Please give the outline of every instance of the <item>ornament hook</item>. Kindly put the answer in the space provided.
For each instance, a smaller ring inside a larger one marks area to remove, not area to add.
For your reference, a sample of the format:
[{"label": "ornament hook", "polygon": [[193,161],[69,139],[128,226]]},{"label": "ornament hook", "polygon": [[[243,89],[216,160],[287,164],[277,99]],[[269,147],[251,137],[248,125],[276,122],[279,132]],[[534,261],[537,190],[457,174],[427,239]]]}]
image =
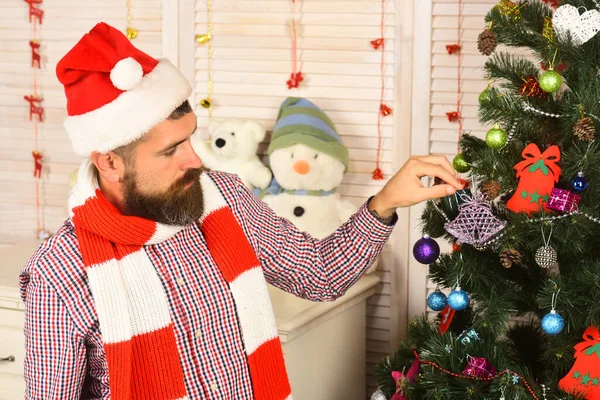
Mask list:
[{"label": "ornament hook", "polygon": [[549,246],[553,231],[553,227],[551,223],[550,224],[550,233],[548,239],[549,240],[546,240],[544,230],[544,225],[543,223],[541,227],[543,242],[544,240],[544,244],[547,248]]},{"label": "ornament hook", "polygon": [[552,310],[555,310],[556,308],[557,298],[559,293],[561,289],[558,289],[558,291],[552,295],[552,305],[551,303]]}]

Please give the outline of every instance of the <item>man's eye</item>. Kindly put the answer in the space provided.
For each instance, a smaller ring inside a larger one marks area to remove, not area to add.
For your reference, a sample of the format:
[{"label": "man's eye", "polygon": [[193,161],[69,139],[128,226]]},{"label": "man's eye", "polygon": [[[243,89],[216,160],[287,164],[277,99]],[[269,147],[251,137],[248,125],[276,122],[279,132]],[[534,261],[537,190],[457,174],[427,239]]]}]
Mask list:
[{"label": "man's eye", "polygon": [[163,156],[169,157],[173,155],[176,150],[176,148],[174,148],[162,154],[165,155]]}]

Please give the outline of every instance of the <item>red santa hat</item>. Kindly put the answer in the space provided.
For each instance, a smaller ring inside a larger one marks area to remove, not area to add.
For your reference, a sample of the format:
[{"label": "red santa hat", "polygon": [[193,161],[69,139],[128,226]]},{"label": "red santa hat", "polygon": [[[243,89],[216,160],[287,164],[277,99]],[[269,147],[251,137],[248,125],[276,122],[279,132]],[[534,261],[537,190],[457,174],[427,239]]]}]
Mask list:
[{"label": "red santa hat", "polygon": [[64,86],[67,102],[67,115],[64,125],[71,139],[75,153],[85,158],[93,151],[104,153],[132,142],[144,135],[153,127],[165,119],[191,95],[191,86],[181,72],[167,59],[157,60],[134,47],[123,33],[105,23],[99,23],[76,44],[59,62],[56,69],[58,79]]}]

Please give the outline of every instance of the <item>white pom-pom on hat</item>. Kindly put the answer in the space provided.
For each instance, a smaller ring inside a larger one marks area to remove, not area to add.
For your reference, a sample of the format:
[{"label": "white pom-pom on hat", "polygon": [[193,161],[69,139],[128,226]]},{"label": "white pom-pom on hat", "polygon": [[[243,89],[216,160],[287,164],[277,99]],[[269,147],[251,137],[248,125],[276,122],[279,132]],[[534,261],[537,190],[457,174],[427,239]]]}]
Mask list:
[{"label": "white pom-pom on hat", "polygon": [[141,81],[143,77],[143,70],[141,64],[131,57],[121,59],[113,68],[110,74],[110,78],[114,86],[120,90],[127,91],[136,87]]}]

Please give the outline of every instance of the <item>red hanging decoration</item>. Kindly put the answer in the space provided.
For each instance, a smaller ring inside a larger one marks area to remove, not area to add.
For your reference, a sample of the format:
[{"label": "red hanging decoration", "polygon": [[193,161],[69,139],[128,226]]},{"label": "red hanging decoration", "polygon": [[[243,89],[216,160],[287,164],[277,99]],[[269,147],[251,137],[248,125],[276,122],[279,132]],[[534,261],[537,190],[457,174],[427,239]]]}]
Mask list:
[{"label": "red hanging decoration", "polygon": [[382,118],[386,117],[392,114],[392,109],[388,106],[384,104],[385,90],[385,38],[384,40],[385,32],[385,0],[381,0],[380,37],[371,41],[371,44],[375,50],[381,51],[380,68],[381,87],[380,98],[380,103],[379,112],[377,120],[378,136],[378,143],[376,159],[376,167],[372,173],[372,180],[384,180],[384,175],[381,166],[382,140],[383,140],[382,131]]},{"label": "red hanging decoration", "polygon": [[24,0],[29,6],[29,21],[30,23],[37,19],[37,21],[41,24],[42,24],[43,14],[44,16],[44,11],[39,8],[35,7],[43,2],[41,1],[43,0]]},{"label": "red hanging decoration", "polygon": [[454,244],[453,242],[452,250],[453,252],[457,252],[461,251],[461,246],[459,242],[455,242]]},{"label": "red hanging decoration", "polygon": [[460,113],[456,111],[452,111],[454,112],[447,112],[446,114],[449,122],[454,122],[458,121],[461,117]]},{"label": "red hanging decoration", "polygon": [[299,87],[299,85],[304,79],[301,72],[297,72],[299,73],[292,73],[289,80],[287,81],[288,89],[297,88]]},{"label": "red hanging decoration", "polygon": [[[449,122],[458,122],[457,154],[461,152],[460,144],[463,128],[463,121],[461,117],[461,106],[462,92],[461,94],[462,86],[461,79],[462,57],[462,53],[460,50],[462,47],[461,43],[462,31],[462,1],[458,0],[457,35],[457,43],[449,46],[457,46],[457,51],[455,52],[457,59],[457,88],[456,111],[447,115]],[[447,45],[448,51],[451,55],[450,50]]]},{"label": "red hanging decoration", "polygon": [[298,54],[297,37],[298,33],[297,29],[296,10],[296,1],[292,0],[291,22],[290,23],[292,38],[292,72],[287,82],[288,89],[298,88],[300,83],[304,80],[303,73],[299,71],[298,62]]},{"label": "red hanging decoration", "polygon": [[373,40],[370,42],[374,49],[377,50],[383,45],[384,40],[383,38],[380,38]]},{"label": "red hanging decoration", "polygon": [[27,96],[24,96],[24,98],[30,105],[29,119],[31,122],[34,114],[38,115],[38,118],[39,122],[43,122],[43,118],[44,108],[40,105],[39,105],[43,100],[43,99],[36,95],[31,95]]},{"label": "red hanging decoration", "polygon": [[439,333],[441,334],[445,334],[449,328],[450,325],[455,315],[456,311],[456,310],[452,309],[448,304],[440,313],[440,320],[438,328]]},{"label": "red hanging decoration", "polygon": [[534,77],[529,77],[526,79],[524,79],[524,82],[519,91],[520,94],[529,97],[533,97],[543,99],[547,97],[548,93],[541,89],[538,80]]},{"label": "red hanging decoration", "polygon": [[37,179],[41,179],[43,165],[42,164],[43,155],[38,151],[34,150],[32,154],[34,161],[34,174],[33,174]]},{"label": "red hanging decoration", "polygon": [[560,161],[561,156],[559,147],[555,145],[551,146],[542,153],[535,143],[530,143],[522,152],[522,156],[524,160],[516,164],[514,168],[517,172],[516,177],[520,179],[515,193],[507,203],[507,208],[514,212],[524,212],[528,214],[538,211],[545,207],[555,183],[559,180],[561,169],[556,163]]},{"label": "red hanging decoration", "polygon": [[554,9],[558,8],[559,0],[542,0],[543,2],[547,4]]},{"label": "red hanging decoration", "polygon": [[39,70],[41,67],[41,56],[39,52],[40,44],[37,40],[30,40],[29,44],[31,48],[31,52],[32,58],[31,63],[31,67],[36,67],[36,63]]},{"label": "red hanging decoration", "polygon": [[459,53],[461,49],[461,46],[458,44],[449,44],[451,45],[446,45],[446,47],[448,54],[452,55],[456,53]]},{"label": "red hanging decoration", "polygon": [[[564,72],[567,68],[567,67],[566,63],[560,63],[553,68],[556,72],[560,73]],[[545,71],[548,70],[548,67],[545,62],[541,62],[541,66],[540,64],[541,69]]]},{"label": "red hanging decoration", "polygon": [[381,104],[380,109],[380,115],[384,117],[386,117],[392,114],[392,109],[386,105],[385,104]]},{"label": "red hanging decoration", "polygon": [[600,333],[597,327],[593,326],[589,326],[584,333],[583,337],[584,341],[574,346],[575,350],[575,362],[568,374],[559,381],[559,385],[560,389],[568,393],[577,393],[580,395],[584,395],[586,399],[595,399],[600,398],[600,387],[598,383],[600,379]]},{"label": "red hanging decoration", "polygon": [[[40,43],[37,37],[38,24],[42,24],[44,12],[36,6],[41,4],[43,0],[24,0],[29,6],[29,21],[32,25],[32,36],[29,44],[31,51],[31,64],[33,79],[33,94],[24,96],[29,105],[29,120],[33,122],[34,144],[32,154],[34,163],[33,174],[35,181],[36,226],[35,235],[38,240],[44,240],[50,237],[50,233],[44,228],[44,223],[42,216],[40,195],[41,191],[42,177],[44,170],[42,161],[43,155],[38,149],[38,124],[43,122],[44,118],[44,109],[42,105],[43,98],[38,95],[37,70],[41,68],[41,64]],[[37,115],[37,120],[33,117]]]}]

